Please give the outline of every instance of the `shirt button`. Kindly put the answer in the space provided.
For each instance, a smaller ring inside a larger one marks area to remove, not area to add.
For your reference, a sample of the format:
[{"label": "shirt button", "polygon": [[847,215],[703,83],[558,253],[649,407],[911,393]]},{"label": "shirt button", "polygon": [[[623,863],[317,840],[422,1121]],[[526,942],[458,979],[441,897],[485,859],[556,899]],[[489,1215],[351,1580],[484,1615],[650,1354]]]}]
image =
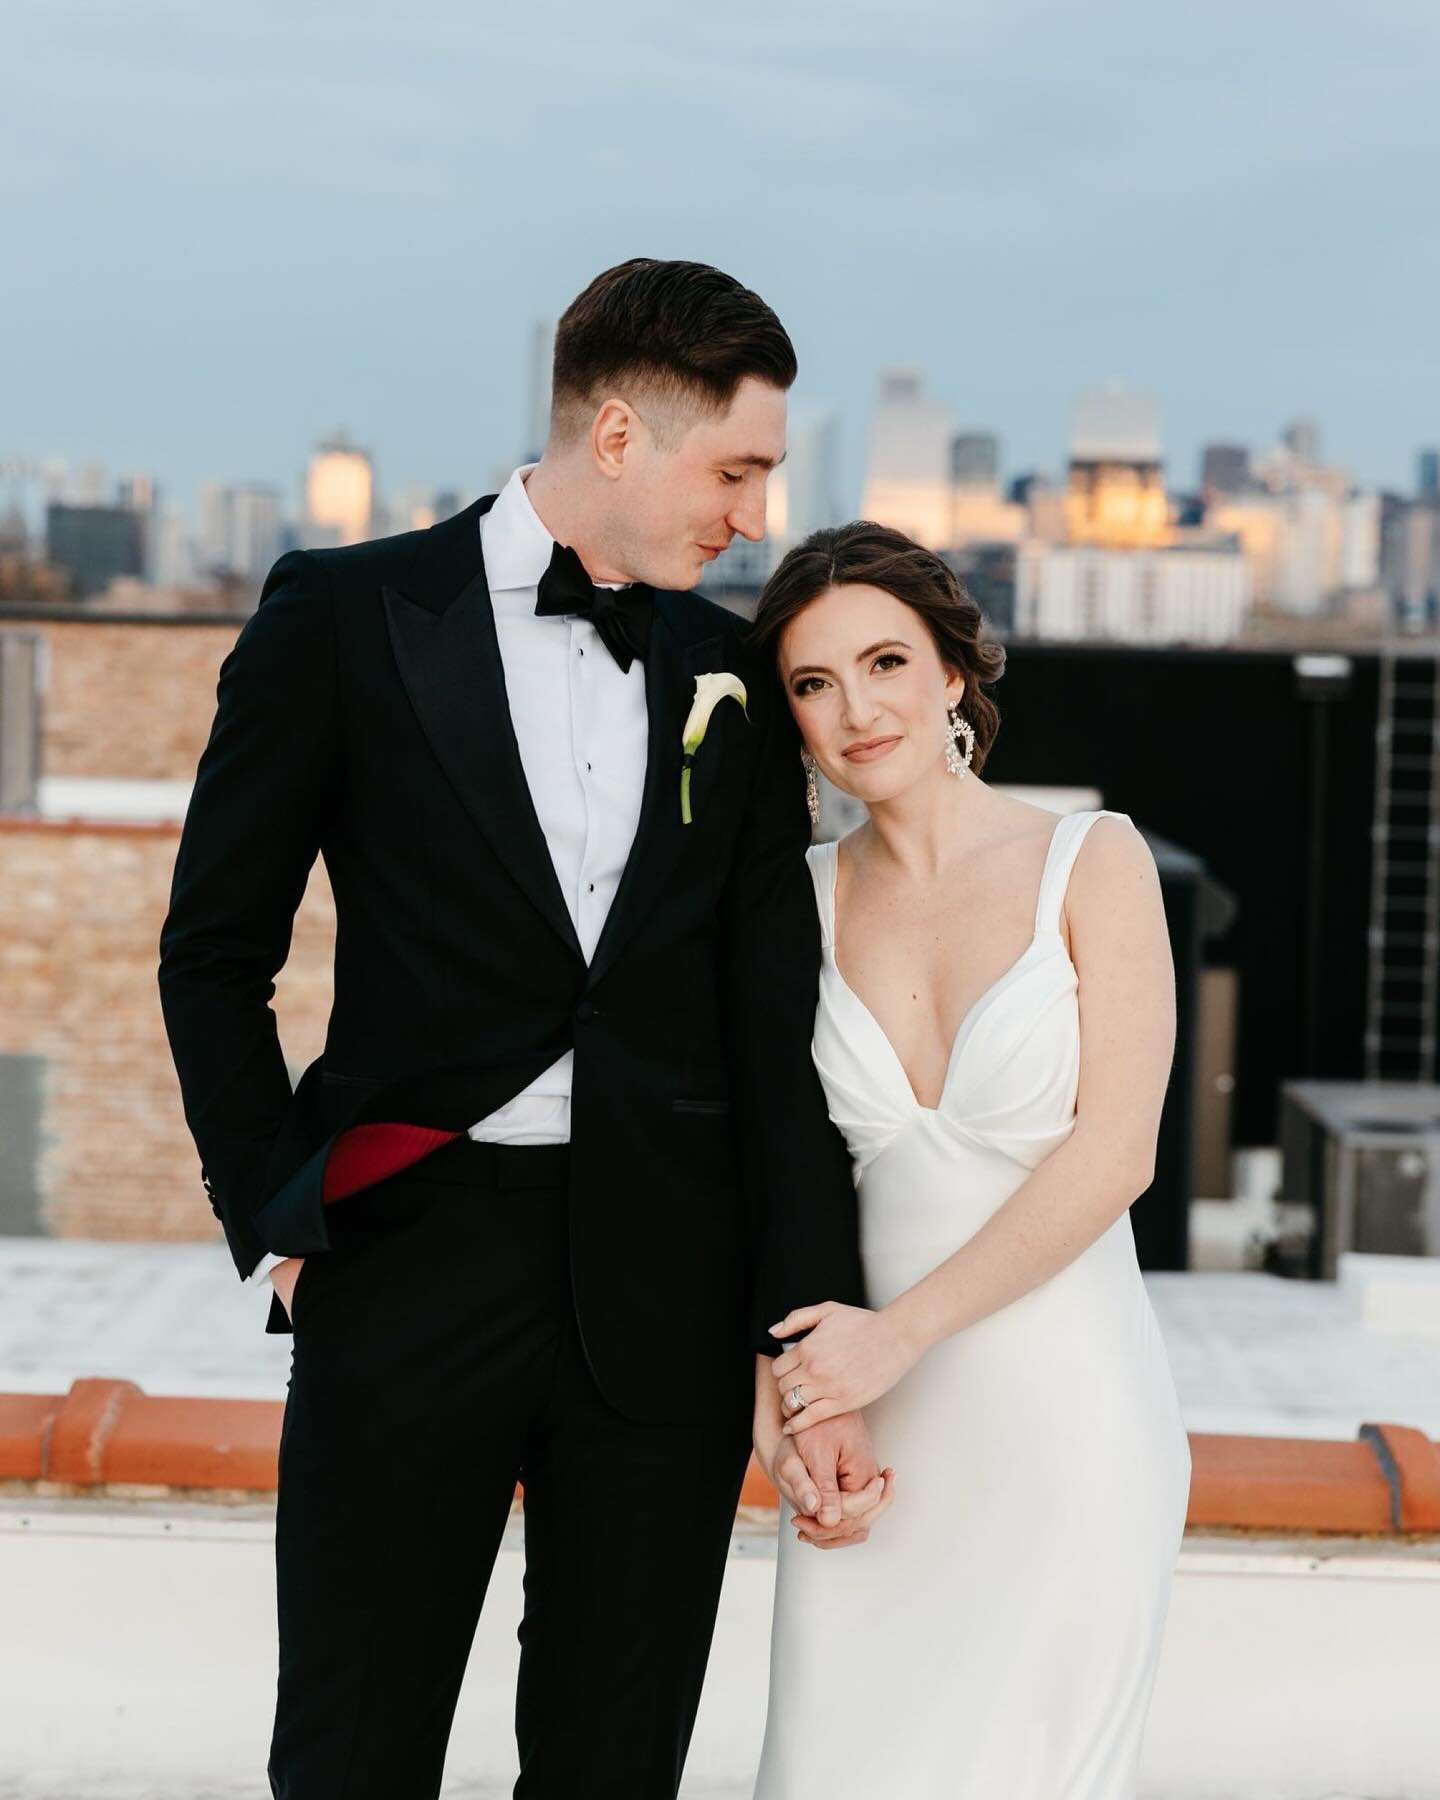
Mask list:
[{"label": "shirt button", "polygon": [[592,882],[588,884],[588,892],[592,894],[595,892],[595,884]]},{"label": "shirt button", "polygon": [[586,761],[585,766],[587,772],[593,771],[593,765],[591,761]]},{"label": "shirt button", "polygon": [[583,658],[585,651],[583,647],[578,647],[578,655]]}]

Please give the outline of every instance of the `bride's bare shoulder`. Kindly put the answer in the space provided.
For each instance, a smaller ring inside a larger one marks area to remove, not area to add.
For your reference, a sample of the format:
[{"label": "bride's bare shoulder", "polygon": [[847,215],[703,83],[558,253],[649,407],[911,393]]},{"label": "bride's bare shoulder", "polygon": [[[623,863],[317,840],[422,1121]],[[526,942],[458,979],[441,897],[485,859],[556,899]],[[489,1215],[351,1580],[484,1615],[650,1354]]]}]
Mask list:
[{"label": "bride's bare shoulder", "polygon": [[1146,840],[1128,816],[1107,812],[1095,818],[1085,833],[1070,874],[1061,915],[1067,930],[1077,922],[1098,918],[1132,924],[1153,915],[1160,902],[1159,876],[1154,857]]}]

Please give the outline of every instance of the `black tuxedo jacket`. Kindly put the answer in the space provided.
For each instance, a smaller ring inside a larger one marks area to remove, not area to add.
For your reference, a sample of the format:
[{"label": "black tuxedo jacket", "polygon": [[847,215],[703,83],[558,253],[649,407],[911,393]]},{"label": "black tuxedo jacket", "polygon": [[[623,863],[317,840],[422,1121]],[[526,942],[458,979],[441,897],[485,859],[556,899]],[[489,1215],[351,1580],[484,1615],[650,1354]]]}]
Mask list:
[{"label": "black tuxedo jacket", "polygon": [[[280,559],[218,674],[217,709],[182,834],[159,948],[163,1016],[206,1186],[242,1276],[268,1251],[311,1256],[331,1249],[321,1179],[336,1136],[348,1125],[384,1119],[464,1131],[573,1048],[571,1244],[576,1313],[589,1364],[608,1402],[636,1421],[692,1419],[750,1380],[749,1350],[775,1350],[765,1328],[800,1303],[862,1300],[854,1190],[847,1152],[828,1115],[810,1052],[820,952],[797,737],[774,671],[746,653],[741,620],[691,593],[660,594],[645,675],[650,740],[640,822],[619,890],[587,968],[526,785],[508,706],[477,524],[493,496],[424,532]],[[269,1003],[315,855],[324,856],[337,908],[333,1003],[323,1053],[292,1090]],[[692,773],[692,824],[680,821],[681,733],[699,673],[729,669],[746,681],[750,716],[730,701],[716,709]],[[266,1330],[290,1328],[275,1295]]]}]

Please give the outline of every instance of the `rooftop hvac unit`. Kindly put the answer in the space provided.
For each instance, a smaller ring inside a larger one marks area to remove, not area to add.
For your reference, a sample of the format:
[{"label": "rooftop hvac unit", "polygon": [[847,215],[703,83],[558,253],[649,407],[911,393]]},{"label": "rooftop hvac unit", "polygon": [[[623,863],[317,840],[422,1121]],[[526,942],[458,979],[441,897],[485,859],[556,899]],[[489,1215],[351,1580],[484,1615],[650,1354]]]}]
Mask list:
[{"label": "rooftop hvac unit", "polygon": [[1440,1256],[1440,1085],[1298,1081],[1281,1085],[1282,1199],[1310,1209],[1317,1225],[1312,1240],[1311,1274],[1334,1279],[1341,1253],[1354,1252],[1388,1255]]},{"label": "rooftop hvac unit", "polygon": [[0,630],[0,812],[31,813],[37,810],[40,767],[40,690],[44,642],[38,633]]}]

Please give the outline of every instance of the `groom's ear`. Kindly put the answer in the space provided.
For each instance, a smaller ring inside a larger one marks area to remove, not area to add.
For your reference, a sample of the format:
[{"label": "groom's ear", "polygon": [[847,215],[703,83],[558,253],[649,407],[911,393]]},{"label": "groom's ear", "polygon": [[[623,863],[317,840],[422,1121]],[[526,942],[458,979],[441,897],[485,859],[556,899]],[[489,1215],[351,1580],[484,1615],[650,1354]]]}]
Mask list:
[{"label": "groom's ear", "polygon": [[610,397],[603,402],[593,419],[591,431],[591,448],[596,468],[606,479],[617,480],[623,472],[627,456],[633,457],[643,424],[628,403],[617,397]]}]

